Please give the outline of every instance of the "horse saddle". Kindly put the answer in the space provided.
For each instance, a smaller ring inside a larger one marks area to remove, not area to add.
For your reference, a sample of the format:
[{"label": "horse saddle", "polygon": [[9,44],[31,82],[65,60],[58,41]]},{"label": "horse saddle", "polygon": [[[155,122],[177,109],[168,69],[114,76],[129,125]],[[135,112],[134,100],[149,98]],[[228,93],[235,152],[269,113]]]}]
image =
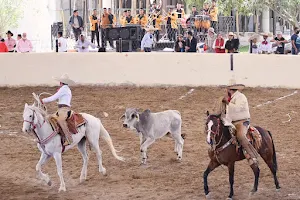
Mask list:
[{"label": "horse saddle", "polygon": [[[248,140],[253,146],[256,150],[260,150],[259,149],[261,146],[262,141],[262,137],[260,133],[255,127],[250,125],[247,132],[246,136]],[[236,130],[234,126],[232,126],[234,125],[230,126],[230,131],[232,135],[236,135],[235,132]]]},{"label": "horse saddle", "polygon": [[[86,124],[86,121],[81,114],[77,113],[76,113],[72,111],[71,114],[71,116],[66,120],[68,128],[70,133],[74,134],[78,133],[77,127],[78,128]],[[52,115],[48,117],[48,119],[53,129],[54,130],[58,132],[58,133],[62,133],[64,136],[64,134],[61,127],[60,126],[57,119],[55,115]]]}]

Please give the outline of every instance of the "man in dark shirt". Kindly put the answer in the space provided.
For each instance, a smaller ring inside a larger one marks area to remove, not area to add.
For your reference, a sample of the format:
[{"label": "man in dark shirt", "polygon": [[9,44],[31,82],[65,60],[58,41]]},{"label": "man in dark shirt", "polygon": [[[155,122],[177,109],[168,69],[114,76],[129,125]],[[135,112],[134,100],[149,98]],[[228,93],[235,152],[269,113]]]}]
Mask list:
[{"label": "man in dark shirt", "polygon": [[[298,55],[300,46],[299,41],[299,35],[298,37],[299,32],[299,28],[297,27],[294,28],[294,33],[291,37],[292,49],[292,54],[294,55]],[[298,44],[297,46],[297,42],[298,40]]]},{"label": "man in dark shirt", "polygon": [[193,37],[193,34],[190,30],[188,33],[188,38],[186,44],[186,52],[196,52],[197,50],[197,39]]},{"label": "man in dark shirt", "polygon": [[278,32],[277,35],[277,37],[276,37],[270,41],[272,42],[276,42],[277,48],[275,53],[278,54],[284,54],[284,51],[285,43],[287,43],[287,39],[286,41],[285,38],[282,37],[282,32]]},{"label": "man in dark shirt", "polygon": [[226,42],[225,46],[225,50],[227,50],[227,53],[234,53],[235,51],[236,45],[236,41],[234,39],[234,35],[231,31],[228,35],[228,40]]}]

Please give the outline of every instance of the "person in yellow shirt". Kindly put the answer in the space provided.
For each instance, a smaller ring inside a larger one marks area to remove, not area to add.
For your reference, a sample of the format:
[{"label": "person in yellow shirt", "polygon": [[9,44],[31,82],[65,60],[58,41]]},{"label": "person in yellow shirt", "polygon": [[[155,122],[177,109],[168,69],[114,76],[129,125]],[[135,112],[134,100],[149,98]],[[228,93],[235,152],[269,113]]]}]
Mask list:
[{"label": "person in yellow shirt", "polygon": [[212,0],[212,4],[209,10],[209,15],[211,19],[211,23],[212,29],[213,27],[215,31],[218,32],[218,8],[216,4],[216,0]]},{"label": "person in yellow shirt", "polygon": [[98,47],[100,46],[99,39],[99,27],[100,21],[97,17],[97,11],[98,10],[94,9],[92,14],[89,19],[90,19],[90,30],[92,34],[91,39],[91,43],[94,43],[95,36],[96,36]]},{"label": "person in yellow shirt", "polygon": [[126,24],[135,24],[135,22],[134,18],[131,14],[131,10],[129,10],[127,11]]},{"label": "person in yellow shirt", "polygon": [[171,41],[176,41],[176,34],[178,29],[177,22],[178,16],[176,12],[172,12],[174,11],[170,8],[168,14],[165,18],[167,26],[168,39]]},{"label": "person in yellow shirt", "polygon": [[145,28],[147,27],[148,23],[148,18],[144,13],[144,9],[142,8],[139,9],[139,13],[136,17],[135,20],[135,24],[136,24],[140,25],[142,30],[141,33],[141,38],[143,38],[145,34]]},{"label": "person in yellow shirt", "polygon": [[152,24],[157,30],[155,31],[154,32],[156,40],[157,41],[159,41],[159,37],[161,29],[161,25],[163,21],[163,18],[160,12],[160,9],[156,9],[155,13],[152,16],[153,19]]},{"label": "person in yellow shirt", "polygon": [[123,13],[122,17],[120,19],[120,23],[122,27],[125,27],[126,25],[126,23],[127,11],[126,9]]}]

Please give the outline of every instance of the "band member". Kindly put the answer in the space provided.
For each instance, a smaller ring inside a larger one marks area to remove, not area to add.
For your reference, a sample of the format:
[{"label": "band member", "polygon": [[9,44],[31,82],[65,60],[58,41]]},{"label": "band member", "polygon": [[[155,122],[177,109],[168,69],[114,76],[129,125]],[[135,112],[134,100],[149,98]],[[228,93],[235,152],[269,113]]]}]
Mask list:
[{"label": "band member", "polygon": [[167,24],[167,28],[168,38],[170,41],[176,41],[176,35],[178,28],[177,24],[177,20],[178,18],[176,13],[172,12],[172,9],[169,9],[168,15],[165,18]]},{"label": "band member", "polygon": [[151,17],[153,18],[152,24],[157,30],[154,31],[154,36],[155,34],[156,41],[159,41],[159,37],[161,29],[161,24],[163,20],[162,15],[160,13],[160,9],[157,9],[155,15],[154,13]]},{"label": "band member", "polygon": [[[111,27],[113,25],[109,22],[111,22],[109,17],[109,13],[108,13],[106,8],[104,8],[103,11],[103,13],[101,17],[101,33],[102,47],[106,47],[106,41],[105,39],[106,29]],[[113,42],[110,40],[109,42],[111,47],[113,47]]]},{"label": "band member", "polygon": [[200,29],[200,25],[199,27],[200,23],[199,25],[200,21],[198,19],[196,23],[196,16],[199,15],[198,11],[196,10],[196,6],[193,6],[192,9],[192,14],[191,12],[190,16],[186,21],[186,23],[190,22],[193,28],[194,32],[195,33],[196,33],[198,28]]},{"label": "band member", "polygon": [[209,10],[209,15],[211,19],[211,24],[215,31],[218,32],[217,28],[219,27],[217,27],[218,21],[218,9],[216,5],[216,0],[212,0],[212,4]]},{"label": "band member", "polygon": [[90,17],[90,26],[91,24],[90,29],[92,34],[91,39],[91,43],[94,43],[95,36],[96,36],[98,48],[100,46],[99,39],[99,25],[100,21],[97,17],[97,10],[95,9],[94,8],[93,13]]},{"label": "band member", "polygon": [[129,10],[127,11],[126,24],[134,24],[135,22],[133,16],[131,14],[131,10]]},{"label": "band member", "polygon": [[122,27],[125,27],[126,25],[126,18],[128,14],[127,15],[127,11],[126,9],[123,13],[122,17],[120,19],[120,23]]},{"label": "band member", "polygon": [[135,20],[135,24],[137,24],[141,26],[142,30],[141,35],[141,37],[142,39],[145,34],[145,27],[147,26],[148,22],[148,18],[144,13],[144,9],[142,8],[139,9],[139,13],[136,17]]},{"label": "band member", "polygon": [[203,4],[202,14],[205,15],[209,16],[209,5],[207,2]]},{"label": "band member", "polygon": [[109,25],[110,29],[111,28],[115,27],[116,23],[116,18],[112,13],[111,8],[108,8],[108,12],[109,16],[108,16],[110,24]]}]

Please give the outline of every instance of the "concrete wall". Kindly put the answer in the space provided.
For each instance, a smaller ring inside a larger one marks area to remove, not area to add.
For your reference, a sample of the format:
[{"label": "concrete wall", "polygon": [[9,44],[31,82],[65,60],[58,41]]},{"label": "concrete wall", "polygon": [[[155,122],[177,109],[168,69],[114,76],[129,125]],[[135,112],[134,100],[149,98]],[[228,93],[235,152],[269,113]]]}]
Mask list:
[{"label": "concrete wall", "polygon": [[230,54],[202,54],[172,53],[106,53],[43,53],[21,54],[0,54],[1,63],[0,86],[41,85],[53,85],[57,83],[50,78],[53,76],[59,76],[64,73],[68,73],[70,77],[80,84],[125,84],[148,85],[187,85],[191,86],[220,85],[227,84],[229,79],[234,76],[238,82],[254,87],[259,86],[300,88],[299,74],[300,70],[298,65],[300,57],[296,56],[290,56],[234,54],[234,71],[230,71]]}]

